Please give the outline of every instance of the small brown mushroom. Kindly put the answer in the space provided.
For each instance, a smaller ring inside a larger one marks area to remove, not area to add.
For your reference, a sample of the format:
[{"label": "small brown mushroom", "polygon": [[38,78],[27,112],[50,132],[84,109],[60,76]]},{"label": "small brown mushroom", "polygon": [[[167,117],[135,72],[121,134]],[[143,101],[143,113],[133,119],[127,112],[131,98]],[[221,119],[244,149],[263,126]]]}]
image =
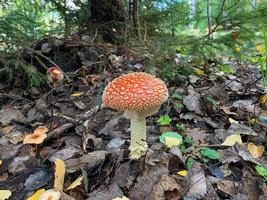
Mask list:
[{"label": "small brown mushroom", "polygon": [[41,200],[59,200],[61,195],[60,192],[53,189],[51,189],[46,191],[41,195],[42,196],[38,199]]}]

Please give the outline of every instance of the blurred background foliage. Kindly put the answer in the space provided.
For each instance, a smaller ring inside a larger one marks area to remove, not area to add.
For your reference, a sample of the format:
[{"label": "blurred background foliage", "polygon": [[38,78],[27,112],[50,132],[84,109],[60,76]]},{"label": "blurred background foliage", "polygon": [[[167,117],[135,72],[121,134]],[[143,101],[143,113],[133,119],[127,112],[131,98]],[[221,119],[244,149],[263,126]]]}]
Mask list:
[{"label": "blurred background foliage", "polygon": [[[267,26],[267,0],[115,0],[109,1],[101,1],[102,6],[105,6],[105,11],[114,12],[114,2],[122,4],[123,13],[126,13],[124,41],[127,45],[141,44],[146,50],[145,54],[150,60],[149,65],[158,66],[159,72],[163,78],[175,81],[176,74],[183,73],[191,73],[190,69],[184,68],[189,62],[179,63],[175,62],[175,56],[180,55],[187,61],[190,60],[192,66],[197,65],[206,66],[209,59],[223,63],[225,58],[235,58],[240,60],[259,61],[253,56],[261,56],[259,52],[255,49],[257,45],[262,45],[264,50],[264,44],[263,33]],[[96,32],[89,29],[95,29],[89,22],[92,18],[99,23],[96,17],[102,9],[94,8],[95,13],[92,12],[92,7],[100,4],[100,1],[92,0],[4,0],[0,2],[0,49],[2,57],[7,53],[15,52],[24,47],[32,44],[43,38],[55,37],[62,38],[72,37],[75,33],[80,32],[90,34]],[[100,23],[105,24],[105,20]],[[118,20],[115,18],[109,20]],[[110,17],[114,15],[106,15]]]}]

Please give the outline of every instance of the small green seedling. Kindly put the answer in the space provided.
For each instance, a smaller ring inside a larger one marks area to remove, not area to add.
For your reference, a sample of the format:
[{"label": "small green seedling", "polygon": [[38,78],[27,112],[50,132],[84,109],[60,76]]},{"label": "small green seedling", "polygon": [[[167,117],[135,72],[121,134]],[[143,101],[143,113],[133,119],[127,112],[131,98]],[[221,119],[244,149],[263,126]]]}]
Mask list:
[{"label": "small green seedling", "polygon": [[220,153],[217,151],[213,149],[207,147],[203,147],[205,148],[202,148],[200,152],[201,156],[205,159],[210,159],[215,160],[220,158]]},{"label": "small green seedling", "polygon": [[167,113],[166,115],[162,115],[157,121],[158,124],[159,122],[159,125],[164,126],[165,125],[169,125],[171,123],[172,119]]},{"label": "small green seedling", "polygon": [[255,168],[257,172],[267,180],[267,169],[262,166],[259,165],[258,164]]}]

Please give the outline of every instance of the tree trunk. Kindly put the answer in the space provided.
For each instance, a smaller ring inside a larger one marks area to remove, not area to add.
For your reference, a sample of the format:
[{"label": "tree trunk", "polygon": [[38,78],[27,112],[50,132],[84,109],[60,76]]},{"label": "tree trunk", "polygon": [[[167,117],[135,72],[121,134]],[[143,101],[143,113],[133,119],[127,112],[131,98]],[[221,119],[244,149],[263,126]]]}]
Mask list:
[{"label": "tree trunk", "polygon": [[132,20],[132,10],[133,4],[132,0],[129,0],[128,7],[128,15],[129,21],[131,24]]},{"label": "tree trunk", "polygon": [[97,33],[102,35],[102,39],[106,42],[116,43],[120,42],[124,34],[126,26],[126,12],[122,1],[120,0],[91,0],[91,16],[89,20],[87,25],[88,29],[93,29],[91,28],[97,29]]},{"label": "tree trunk", "polygon": [[132,10],[133,18],[133,27],[135,28],[139,27],[137,26],[138,22],[137,24],[138,20],[138,13],[137,15],[138,11],[138,1],[137,0],[133,0],[133,12]]},{"label": "tree trunk", "polygon": [[207,2],[207,14],[208,28],[208,38],[210,38],[211,28],[212,27],[211,20],[211,7],[210,0],[205,1]]}]

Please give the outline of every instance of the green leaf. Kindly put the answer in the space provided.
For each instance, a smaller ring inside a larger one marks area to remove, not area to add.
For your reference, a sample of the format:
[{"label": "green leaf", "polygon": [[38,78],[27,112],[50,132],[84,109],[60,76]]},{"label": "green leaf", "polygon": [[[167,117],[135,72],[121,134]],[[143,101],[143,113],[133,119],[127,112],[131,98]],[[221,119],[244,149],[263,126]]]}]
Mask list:
[{"label": "green leaf", "polygon": [[177,109],[182,109],[184,107],[183,104],[179,103],[176,103],[175,105]]},{"label": "green leaf", "polygon": [[157,121],[160,125],[169,125],[172,120],[173,119],[168,116],[170,115],[164,115],[160,117]]},{"label": "green leaf", "polygon": [[188,169],[192,169],[193,165],[195,161],[192,157],[189,157],[186,162],[186,165]]},{"label": "green leaf", "polygon": [[185,131],[185,127],[184,126],[180,124],[176,124],[176,128],[181,131]]},{"label": "green leaf", "polygon": [[219,66],[219,69],[225,73],[227,74],[231,74],[235,72],[234,71],[231,65],[225,64],[223,64]]},{"label": "green leaf", "polygon": [[[161,143],[162,143],[168,146],[169,147],[174,146],[172,145],[179,146],[183,141],[183,139],[181,135],[176,132],[166,131],[168,132],[164,132],[159,138]],[[168,139],[167,141],[165,140]]]},{"label": "green leaf", "polygon": [[172,98],[175,98],[181,100],[183,99],[183,96],[179,94],[174,94],[173,93]]},{"label": "green leaf", "polygon": [[185,137],[184,142],[184,143],[189,144],[193,144],[193,140],[192,137]]},{"label": "green leaf", "polygon": [[258,164],[255,168],[257,172],[267,180],[267,169],[262,166],[259,165]]},{"label": "green leaf", "polygon": [[209,96],[208,95],[207,100],[210,102],[215,106],[218,106],[220,103],[220,101],[216,100]]},{"label": "green leaf", "polygon": [[215,159],[219,159],[220,157],[220,153],[217,151],[207,147],[205,147],[201,149],[200,153],[204,158]]}]

